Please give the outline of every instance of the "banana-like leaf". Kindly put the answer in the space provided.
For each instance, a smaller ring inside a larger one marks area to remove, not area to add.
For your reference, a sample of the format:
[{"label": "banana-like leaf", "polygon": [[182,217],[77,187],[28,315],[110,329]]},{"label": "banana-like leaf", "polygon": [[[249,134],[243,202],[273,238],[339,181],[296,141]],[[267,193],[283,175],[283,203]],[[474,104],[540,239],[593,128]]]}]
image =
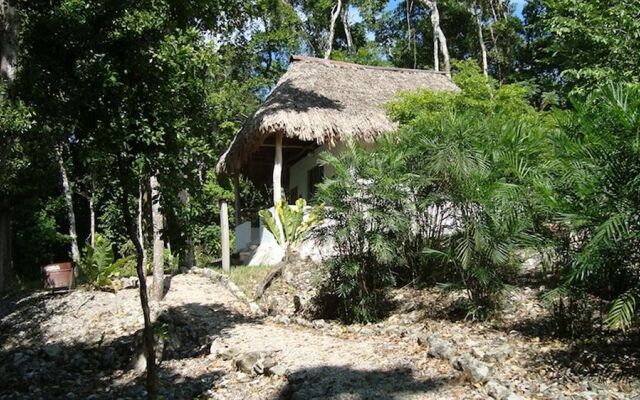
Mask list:
[{"label": "banana-like leaf", "polygon": [[267,209],[259,211],[259,215],[270,233],[273,235],[279,245],[283,246],[284,242],[282,236],[278,227],[275,219],[271,212]]}]

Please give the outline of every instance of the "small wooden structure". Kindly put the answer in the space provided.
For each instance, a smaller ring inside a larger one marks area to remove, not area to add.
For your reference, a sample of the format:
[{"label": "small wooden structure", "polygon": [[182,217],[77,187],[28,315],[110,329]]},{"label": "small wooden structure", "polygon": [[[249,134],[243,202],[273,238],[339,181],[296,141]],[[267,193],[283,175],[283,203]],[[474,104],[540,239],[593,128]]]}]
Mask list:
[{"label": "small wooden structure", "polygon": [[70,290],[75,284],[75,270],[72,262],[65,262],[64,263],[50,264],[41,268],[41,271],[44,288],[54,291],[57,289],[65,289]]},{"label": "small wooden structure", "polygon": [[[372,143],[378,136],[396,129],[398,125],[389,119],[384,106],[401,92],[422,89],[437,91],[458,91],[457,86],[443,73],[432,71],[368,66],[301,56],[292,56],[288,69],[259,110],[247,120],[219,161],[217,167],[217,175],[236,177],[241,174],[258,184],[271,183],[274,204],[284,195],[291,203],[300,197],[308,200],[313,195],[315,183],[333,172],[318,166],[318,154],[324,150],[338,152],[343,141],[350,140]],[[242,202],[236,183],[236,213],[241,207]]]}]

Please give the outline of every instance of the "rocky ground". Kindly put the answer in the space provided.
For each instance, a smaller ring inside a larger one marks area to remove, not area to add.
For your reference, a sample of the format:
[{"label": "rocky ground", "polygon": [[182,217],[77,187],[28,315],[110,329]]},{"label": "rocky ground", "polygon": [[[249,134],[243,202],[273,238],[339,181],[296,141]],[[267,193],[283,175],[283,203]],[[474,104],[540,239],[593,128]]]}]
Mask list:
[{"label": "rocky ground", "polygon": [[[212,274],[204,275],[200,272],[174,276],[164,301],[152,307],[157,335],[163,344],[163,358],[160,370],[162,396],[168,399],[525,399],[625,399],[640,396],[638,348],[614,341],[605,346],[589,344],[570,346],[564,342],[534,334],[530,327],[545,312],[534,300],[537,289],[519,290],[512,299],[512,319],[497,323],[471,323],[451,318],[440,310],[446,303],[433,291],[398,290],[393,297],[402,307],[380,324],[346,326],[321,320],[308,321],[294,314],[295,307],[284,307],[277,315],[265,316],[252,302]],[[145,394],[143,380],[131,362],[139,347],[142,322],[137,289],[128,289],[112,293],[79,289],[70,293],[52,294],[45,292],[26,293],[3,298],[0,307],[0,399],[85,399],[137,399]],[[276,290],[267,303],[275,305]]]}]

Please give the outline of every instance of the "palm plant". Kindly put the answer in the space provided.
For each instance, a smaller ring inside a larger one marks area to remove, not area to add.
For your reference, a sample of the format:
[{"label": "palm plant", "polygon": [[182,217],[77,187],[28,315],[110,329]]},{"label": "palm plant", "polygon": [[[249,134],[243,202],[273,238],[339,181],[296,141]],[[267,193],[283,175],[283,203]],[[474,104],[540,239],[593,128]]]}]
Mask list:
[{"label": "palm plant", "polygon": [[594,93],[583,101],[573,101],[575,112],[559,115],[561,131],[556,140],[558,159],[563,160],[560,178],[558,182],[558,196],[561,200],[558,205],[559,221],[569,226],[575,238],[566,271],[565,289],[584,290],[610,300],[611,304],[606,321],[611,328],[629,328],[637,312],[637,303],[640,298],[640,88],[636,86],[612,85]]},{"label": "palm plant", "polygon": [[306,200],[301,198],[296,201],[295,206],[290,206],[284,197],[275,206],[275,216],[268,210],[260,210],[259,215],[269,231],[274,237],[279,245],[285,249],[285,262],[290,259],[293,247],[301,241],[309,232],[311,228],[322,221],[324,212],[324,205],[319,205],[312,208],[305,217]]}]

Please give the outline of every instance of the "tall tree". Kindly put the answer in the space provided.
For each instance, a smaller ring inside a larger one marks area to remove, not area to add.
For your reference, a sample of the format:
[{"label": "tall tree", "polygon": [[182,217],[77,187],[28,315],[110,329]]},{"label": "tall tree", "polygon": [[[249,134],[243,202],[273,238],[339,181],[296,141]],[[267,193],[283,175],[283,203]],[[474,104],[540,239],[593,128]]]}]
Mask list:
[{"label": "tall tree", "polygon": [[20,167],[19,154],[19,144],[16,139],[16,128],[21,128],[13,123],[19,118],[19,110],[16,114],[13,84],[15,79],[17,48],[17,41],[18,19],[15,4],[9,0],[1,0],[0,5],[1,20],[0,55],[0,73],[2,80],[2,92],[0,96],[2,121],[7,121],[0,126],[1,131],[0,146],[0,168],[2,172],[0,179],[0,291],[4,290],[12,283],[15,273],[13,263],[12,247],[11,210],[9,201],[10,189],[12,185],[12,179]]},{"label": "tall tree", "polygon": [[164,241],[162,237],[164,228],[164,218],[160,208],[160,187],[157,175],[155,174],[151,176],[150,181],[152,208],[153,245],[153,299],[159,301],[163,299],[164,281]]},{"label": "tall tree", "polygon": [[640,57],[640,19],[631,10],[638,10],[638,2],[634,0],[618,0],[607,2],[595,0],[576,1],[566,0],[531,0],[526,4],[523,12],[526,24],[527,56],[523,61],[533,82],[540,86],[542,92],[554,92],[583,94],[607,81],[640,82],[640,67],[637,61]]},{"label": "tall tree", "polygon": [[421,0],[425,6],[429,7],[431,11],[431,15],[430,17],[433,30],[434,56],[434,68],[436,71],[440,71],[439,64],[439,53],[442,54],[444,65],[444,71],[447,75],[451,75],[451,70],[449,50],[446,37],[442,29],[440,22],[440,14],[437,2],[437,0]]},{"label": "tall tree", "polygon": [[326,49],[324,54],[324,58],[328,60],[331,56],[331,53],[333,49],[333,44],[335,37],[335,33],[336,23],[342,11],[342,0],[337,0],[336,4],[332,8],[327,41]]}]

